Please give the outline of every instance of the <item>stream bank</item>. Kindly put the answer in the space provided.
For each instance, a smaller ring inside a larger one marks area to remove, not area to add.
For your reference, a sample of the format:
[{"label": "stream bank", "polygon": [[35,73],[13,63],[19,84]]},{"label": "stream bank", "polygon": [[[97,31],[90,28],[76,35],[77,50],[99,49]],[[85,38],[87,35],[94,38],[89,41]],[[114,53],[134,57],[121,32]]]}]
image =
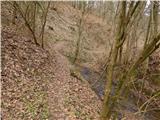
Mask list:
[{"label": "stream bank", "polygon": [[[90,85],[92,89],[101,100],[103,101],[105,87],[106,81],[106,77],[103,73],[102,75],[103,72],[97,72],[93,70],[90,68],[82,66],[77,65],[76,67],[79,71],[81,75]],[[134,115],[134,112],[135,114],[138,110],[138,107],[135,101],[137,100],[136,96],[131,92],[130,92],[127,99],[123,100],[120,106],[120,112],[118,116],[118,119],[120,120],[124,117],[123,112],[125,111],[129,117],[128,113],[129,115],[130,113]],[[136,118],[133,120],[137,119],[135,120],[159,120],[158,118],[158,114],[160,113],[156,112],[152,111],[154,112],[148,112],[142,116],[137,116],[136,114]],[[113,84],[113,88],[111,92],[112,95],[114,95],[114,89],[117,85],[117,84],[114,80]]]}]

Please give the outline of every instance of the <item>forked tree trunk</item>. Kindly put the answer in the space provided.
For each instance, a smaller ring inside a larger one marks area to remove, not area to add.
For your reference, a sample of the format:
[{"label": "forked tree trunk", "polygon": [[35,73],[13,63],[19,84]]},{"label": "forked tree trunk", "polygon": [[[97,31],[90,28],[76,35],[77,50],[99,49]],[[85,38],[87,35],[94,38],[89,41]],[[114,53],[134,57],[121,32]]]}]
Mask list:
[{"label": "forked tree trunk", "polygon": [[[101,120],[109,120],[111,116],[111,109],[114,109],[115,103],[114,101],[113,103],[113,97],[114,97],[115,100],[119,100],[118,99],[116,96],[112,96],[111,97],[111,93],[110,95],[112,87],[113,75],[114,67],[116,63],[118,56],[120,61],[122,60],[122,56],[123,44],[125,42],[127,35],[126,33],[131,29],[131,27],[134,23],[137,17],[141,11],[145,6],[145,2],[139,2],[139,1],[134,4],[132,2],[129,10],[127,14],[126,13],[126,1],[121,1],[119,7],[120,5],[120,10],[118,20],[118,25],[115,37],[116,37],[114,46],[112,55],[111,56],[111,61],[108,68],[107,78],[107,82],[105,90],[105,94],[104,98],[103,107],[101,115]],[[123,79],[125,79],[127,77],[124,75]],[[112,102],[111,100],[112,98]]]},{"label": "forked tree trunk", "polygon": [[118,49],[120,48],[116,46],[118,45],[122,37],[121,37],[124,33],[123,34],[122,27],[124,26],[122,26],[124,18],[123,17],[125,14],[126,6],[126,2],[124,1],[122,2],[120,2],[120,11],[117,29],[116,34],[115,43],[111,57],[111,61],[109,67],[108,65],[107,81],[106,87],[105,90],[105,94],[104,98],[102,111],[101,116],[101,120],[109,120],[110,116],[110,104],[109,106],[110,102],[110,95],[112,87],[113,73],[114,67],[117,59],[118,53]]}]

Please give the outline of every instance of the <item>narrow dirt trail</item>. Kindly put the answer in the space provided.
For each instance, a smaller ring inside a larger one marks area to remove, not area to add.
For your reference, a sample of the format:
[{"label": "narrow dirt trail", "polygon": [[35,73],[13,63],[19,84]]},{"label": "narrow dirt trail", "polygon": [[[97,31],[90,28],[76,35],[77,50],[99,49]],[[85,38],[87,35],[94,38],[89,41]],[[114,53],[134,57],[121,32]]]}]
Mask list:
[{"label": "narrow dirt trail", "polygon": [[59,120],[68,120],[66,113],[64,106],[65,102],[64,104],[65,99],[67,96],[66,91],[68,91],[69,87],[68,85],[69,79],[70,78],[68,62],[65,57],[58,52],[61,48],[63,45],[63,43],[58,43],[53,46],[52,53],[54,57],[53,66],[52,64],[55,77],[52,81],[49,82],[52,84],[49,84],[48,99],[49,97],[49,107],[51,115],[50,115],[49,119],[54,120],[52,119]]},{"label": "narrow dirt trail", "polygon": [[99,118],[99,114],[101,103],[99,99],[91,89],[86,83],[83,83],[79,80],[71,76],[70,75],[69,63],[68,59],[59,52],[63,48],[65,43],[63,42],[58,42],[51,47],[50,54],[51,54],[53,59],[52,58],[53,64],[52,65],[54,73],[54,78],[53,80],[49,82],[48,91],[48,100],[50,117],[48,118],[51,120],[78,120],[89,119],[96,120]]}]

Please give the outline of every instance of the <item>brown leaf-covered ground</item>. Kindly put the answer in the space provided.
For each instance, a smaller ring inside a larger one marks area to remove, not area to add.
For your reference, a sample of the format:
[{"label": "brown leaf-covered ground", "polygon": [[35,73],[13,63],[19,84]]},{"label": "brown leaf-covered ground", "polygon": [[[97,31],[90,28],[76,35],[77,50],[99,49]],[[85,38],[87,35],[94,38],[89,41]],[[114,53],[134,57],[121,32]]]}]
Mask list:
[{"label": "brown leaf-covered ground", "polygon": [[6,120],[10,120],[10,119],[14,120],[23,119],[33,119],[31,118],[39,119],[41,118],[46,119],[48,115],[48,108],[46,99],[47,97],[46,90],[47,92],[47,82],[49,79],[53,79],[54,75],[52,69],[49,64],[50,64],[49,59],[49,54],[39,47],[34,44],[31,39],[26,38],[16,33],[15,30],[8,27],[4,27],[3,29],[2,27],[2,118]]},{"label": "brown leaf-covered ground", "polygon": [[25,23],[18,17],[16,20],[16,24],[11,24],[12,16],[12,8],[7,2],[3,2],[2,5],[2,69],[2,119],[7,120],[28,120],[32,119],[37,120],[44,119],[57,120],[66,119],[73,120],[94,119],[98,119],[100,110],[101,102],[98,98],[96,94],[92,91],[88,84],[84,83],[77,79],[70,76],[70,67],[68,59],[59,53],[59,49],[63,49],[63,44],[59,43],[54,45],[52,43],[50,47],[55,49],[44,50],[39,46],[35,45],[32,38],[30,33],[27,28],[23,24]]},{"label": "brown leaf-covered ground", "polygon": [[56,50],[56,44],[55,47],[50,53],[40,47],[35,45],[32,40],[21,35],[15,32],[16,31],[14,27],[12,28],[6,26],[2,28],[2,118],[6,120],[23,120],[33,119],[37,120],[42,119],[61,120],[66,119],[71,120],[98,119],[100,111],[101,102],[96,95],[91,89],[88,84],[84,83],[77,79],[70,76],[69,64],[67,59]]}]

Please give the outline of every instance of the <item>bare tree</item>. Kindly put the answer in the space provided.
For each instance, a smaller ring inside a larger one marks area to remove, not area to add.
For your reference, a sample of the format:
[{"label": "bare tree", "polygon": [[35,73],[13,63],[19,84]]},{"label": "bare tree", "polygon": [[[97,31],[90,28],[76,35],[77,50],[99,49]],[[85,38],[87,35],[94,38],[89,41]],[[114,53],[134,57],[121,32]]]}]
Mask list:
[{"label": "bare tree", "polygon": [[76,62],[79,55],[79,54],[80,50],[79,52],[80,48],[80,43],[82,39],[82,35],[83,29],[84,25],[83,27],[84,21],[84,16],[86,12],[86,3],[81,1],[80,2],[79,4],[81,5],[81,9],[82,13],[78,21],[78,38],[76,43],[76,47],[75,56],[73,62],[74,64]]},{"label": "bare tree", "polygon": [[44,32],[47,19],[47,14],[49,9],[50,3],[49,1],[47,7],[45,10],[43,16],[44,14],[43,18],[44,18],[42,25],[41,38],[42,44],[42,48],[44,48]]},{"label": "bare tree", "polygon": [[[25,22],[25,24],[30,31],[33,37],[34,41],[36,45],[40,45],[39,41],[38,43],[39,38],[41,38],[42,44],[41,44],[43,49],[44,47],[44,31],[46,23],[47,14],[49,9],[50,3],[51,2],[47,2],[47,7],[45,7],[45,3],[37,2],[36,1],[30,2],[18,2],[14,1],[13,4],[14,7],[17,12],[18,12]],[[38,23],[38,25],[36,25],[36,24],[38,20],[38,19],[42,19],[42,24]],[[36,30],[36,26],[39,26],[38,30],[37,28]],[[40,17],[41,15],[42,17],[42,18]],[[39,29],[40,27],[40,31]],[[38,34],[40,35],[37,35]]]},{"label": "bare tree", "polygon": [[[121,1],[119,4],[119,11],[118,24],[116,33],[115,38],[116,36],[115,41],[112,54],[111,55],[111,59],[110,63],[108,67],[107,74],[107,82],[105,90],[105,95],[103,104],[103,108],[102,112],[101,117],[102,120],[109,120],[111,116],[111,111],[110,109],[115,106],[114,105],[116,101],[115,102],[111,101],[112,98],[110,94],[111,94],[112,84],[113,78],[113,74],[114,68],[116,64],[117,59],[117,57],[121,64],[122,55],[123,45],[123,44],[126,40],[127,34],[131,29],[133,25],[134,24],[136,19],[144,8],[145,8],[145,2],[135,2],[135,1],[130,3],[129,9],[127,12],[127,5],[126,1]],[[117,100],[118,99],[116,96],[113,98]],[[112,103],[113,105],[110,104]],[[121,87],[121,84],[120,85]]]}]

